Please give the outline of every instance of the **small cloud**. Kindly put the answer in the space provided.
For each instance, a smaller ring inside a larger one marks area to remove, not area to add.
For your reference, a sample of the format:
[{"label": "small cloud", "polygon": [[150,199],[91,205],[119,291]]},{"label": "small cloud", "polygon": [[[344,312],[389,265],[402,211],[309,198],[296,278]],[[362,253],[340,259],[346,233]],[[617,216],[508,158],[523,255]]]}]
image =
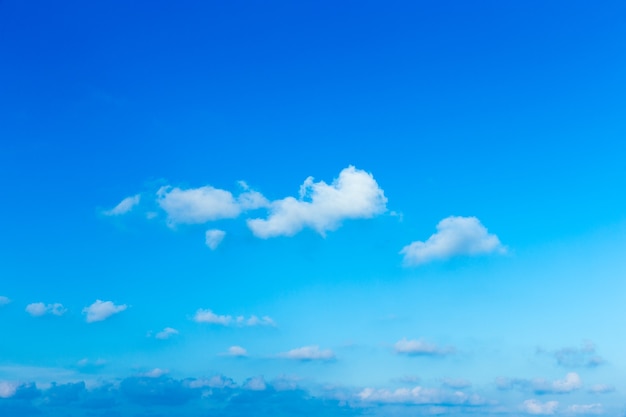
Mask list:
[{"label": "small cloud", "polygon": [[569,413],[576,414],[582,414],[586,415],[595,414],[603,414],[604,410],[602,404],[598,403],[594,403],[592,404],[575,404],[568,407],[567,410]]},{"label": "small cloud", "polygon": [[335,355],[332,350],[328,349],[324,350],[320,350],[319,346],[313,345],[315,346],[306,346],[290,350],[290,351],[279,354],[279,357],[295,360],[304,361],[315,361],[313,360],[329,361],[335,359]]},{"label": "small cloud", "polygon": [[463,389],[468,388],[472,385],[470,381],[466,379],[460,378],[456,379],[450,378],[444,378],[442,381],[442,385],[445,387],[453,389]]},{"label": "small cloud", "polygon": [[437,233],[433,234],[425,242],[416,241],[404,247],[400,252],[404,257],[404,265],[411,266],[423,264],[437,260],[445,260],[455,256],[468,255],[477,255],[493,253],[505,253],[506,249],[500,242],[499,238],[493,234],[489,234],[487,230],[476,217],[464,217],[450,216],[440,221],[437,226]]},{"label": "small cloud", "polygon": [[211,250],[215,250],[220,244],[224,238],[227,232],[220,230],[216,229],[206,230],[205,236],[205,240],[206,244]]},{"label": "small cloud", "polygon": [[571,372],[566,374],[565,378],[560,380],[550,381],[543,379],[536,379],[532,381],[532,386],[535,393],[539,395],[548,394],[565,394],[580,389],[582,386],[582,381],[579,375],[575,372]]},{"label": "small cloud", "polygon": [[598,384],[591,386],[588,390],[589,393],[597,394],[601,394],[615,392],[615,387],[611,385],[603,384]]},{"label": "small cloud", "polygon": [[4,381],[0,381],[0,398],[4,399],[13,397],[16,393],[18,386],[15,384],[8,382]]},{"label": "small cloud", "polygon": [[175,329],[170,327],[166,327],[161,331],[156,333],[154,337],[157,339],[161,340],[165,340],[179,334],[179,331]]},{"label": "small cloud", "polygon": [[232,346],[228,348],[227,356],[238,357],[247,357],[248,355],[247,350],[244,348],[240,346]]},{"label": "small cloud", "polygon": [[437,345],[420,340],[408,340],[404,338],[394,344],[394,349],[396,353],[412,356],[442,356],[455,353],[455,349],[451,347],[442,348],[437,346]]},{"label": "small cloud", "polygon": [[159,368],[155,368],[147,372],[140,374],[140,376],[150,378],[159,378],[169,373],[169,371],[167,370],[163,370]]},{"label": "small cloud", "polygon": [[261,376],[257,376],[259,377],[255,377],[249,378],[243,383],[242,388],[253,391],[263,391],[265,390],[267,386],[265,381],[263,377]]},{"label": "small cloud", "polygon": [[139,204],[140,200],[140,195],[139,194],[125,198],[117,205],[113,208],[109,210],[104,211],[103,214],[107,216],[116,216],[125,214],[131,211],[135,206]]},{"label": "small cloud", "polygon": [[87,323],[90,323],[104,320],[115,314],[119,313],[127,309],[127,305],[116,305],[110,301],[106,301],[97,300],[91,305],[87,307],[82,310],[83,314],[86,314],[86,319]]},{"label": "small cloud", "polygon": [[49,314],[57,316],[62,316],[67,310],[62,304],[58,303],[49,304],[45,304],[41,302],[31,303],[26,306],[25,311],[34,317],[38,317],[43,316]]},{"label": "small cloud", "polygon": [[470,395],[459,391],[451,392],[444,390],[416,386],[412,388],[399,388],[395,390],[383,389],[366,388],[357,394],[361,401],[378,403],[399,404],[419,404],[442,405],[480,405],[485,403],[485,400],[476,395]]},{"label": "small cloud", "polygon": [[559,402],[555,401],[550,401],[543,403],[533,399],[525,400],[522,407],[525,412],[529,414],[538,415],[550,415],[555,414],[559,404]]},{"label": "small cloud", "polygon": [[209,309],[198,309],[192,319],[198,323],[204,323],[217,324],[225,326],[230,326],[230,325],[251,327],[256,326],[276,326],[275,321],[268,316],[264,316],[261,318],[256,317],[258,316],[253,315],[248,318],[241,316],[234,318],[230,315],[218,315]]},{"label": "small cloud", "polygon": [[8,297],[4,296],[0,296],[0,307],[6,305],[10,303],[11,301]]},{"label": "small cloud", "polygon": [[79,360],[76,364],[80,371],[85,373],[94,372],[103,367],[107,364],[106,360],[100,358],[95,360],[89,360],[88,358],[84,358]]},{"label": "small cloud", "polygon": [[385,212],[387,200],[382,189],[378,185],[371,174],[357,169],[353,166],[349,166],[341,171],[338,178],[333,181],[330,185],[322,181],[315,183],[313,177],[308,177],[301,186],[299,198],[289,197],[271,202],[269,206],[269,216],[265,219],[257,218],[247,220],[248,226],[255,236],[264,239],[279,236],[293,236],[305,228],[309,228],[324,236],[326,232],[336,230],[344,220],[371,218]]},{"label": "small cloud", "polygon": [[560,349],[555,351],[547,351],[539,348],[536,353],[543,354],[548,354],[556,360],[558,365],[569,368],[596,367],[604,363],[604,359],[597,354],[595,345],[589,341],[585,341],[580,347],[576,348],[569,347]]},{"label": "small cloud", "polygon": [[189,382],[189,388],[203,388],[205,387],[222,389],[225,388],[234,388],[238,385],[230,378],[225,377],[222,375],[216,375],[208,379],[195,379]]}]

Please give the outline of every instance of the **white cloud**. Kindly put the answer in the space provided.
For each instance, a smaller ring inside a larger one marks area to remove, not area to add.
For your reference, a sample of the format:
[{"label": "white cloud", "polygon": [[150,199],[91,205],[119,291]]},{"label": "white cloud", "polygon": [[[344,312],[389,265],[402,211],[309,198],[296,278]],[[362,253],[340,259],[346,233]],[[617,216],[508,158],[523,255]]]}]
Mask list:
[{"label": "white cloud", "polygon": [[412,356],[441,356],[451,354],[455,352],[454,348],[450,347],[442,348],[437,346],[437,345],[420,340],[408,340],[404,338],[394,344],[394,351],[399,354],[404,354]]},{"label": "white cloud", "polygon": [[169,373],[169,371],[158,368],[155,368],[147,372],[141,374],[139,375],[145,377],[150,378],[160,378],[160,377]]},{"label": "white cloud", "polygon": [[460,391],[451,392],[438,389],[428,388],[417,386],[413,388],[399,388],[395,390],[367,388],[363,389],[357,396],[364,402],[388,403],[419,404],[476,405],[484,404],[485,401],[477,395],[469,395]]},{"label": "white cloud", "polygon": [[418,265],[437,260],[443,260],[460,255],[475,255],[493,253],[505,253],[506,249],[501,243],[498,237],[493,234],[489,234],[487,230],[476,217],[464,217],[450,216],[440,221],[437,226],[437,232],[429,237],[425,242],[419,241],[413,242],[402,249],[399,253],[404,255],[404,261],[406,265]]},{"label": "white cloud", "polygon": [[158,339],[163,340],[171,338],[171,337],[179,334],[178,330],[175,329],[170,327],[165,327],[162,331],[158,332],[155,334],[155,338]]},{"label": "white cloud", "polygon": [[600,393],[608,393],[613,392],[615,391],[615,387],[610,385],[604,384],[598,384],[591,386],[588,391],[591,393],[599,394]]},{"label": "white cloud", "polygon": [[100,321],[102,321],[113,315],[121,312],[127,309],[127,305],[116,305],[110,301],[106,301],[96,300],[91,306],[86,307],[82,310],[83,314],[86,314],[86,321],[89,323]]},{"label": "white cloud", "polygon": [[59,316],[63,315],[67,311],[62,304],[58,303],[49,304],[45,304],[41,302],[33,303],[27,305],[25,311],[34,317],[39,317],[48,314]]},{"label": "white cloud", "polygon": [[0,306],[3,306],[9,304],[11,301],[8,297],[4,296],[0,296]]},{"label": "white cloud", "polygon": [[238,385],[231,379],[225,377],[221,375],[216,375],[208,379],[197,379],[190,381],[189,386],[191,388],[201,388],[205,387],[214,388],[234,388]]},{"label": "white cloud", "polygon": [[4,381],[0,381],[0,398],[7,399],[5,398],[10,398],[14,396],[17,390],[17,385],[9,382]]},{"label": "white cloud", "polygon": [[228,356],[239,357],[246,357],[248,354],[246,349],[240,346],[230,346],[227,353]]},{"label": "white cloud", "polygon": [[543,403],[533,399],[525,400],[522,407],[526,413],[536,415],[551,415],[555,413],[558,407],[559,403],[556,401],[550,401]]},{"label": "white cloud", "polygon": [[125,214],[131,211],[135,206],[139,204],[140,200],[140,195],[139,194],[125,198],[117,205],[113,208],[109,210],[102,212],[107,216],[115,216]]},{"label": "white cloud", "polygon": [[284,358],[296,360],[305,361],[321,360],[326,361],[332,360],[336,357],[332,350],[328,349],[324,350],[320,350],[319,346],[303,346],[305,347],[296,348],[284,353],[279,354],[279,356]]},{"label": "white cloud", "polygon": [[215,229],[211,230],[207,230],[205,235],[205,239],[206,244],[211,250],[215,250],[220,244],[224,238],[227,232],[221,230]]},{"label": "white cloud", "polygon": [[574,414],[583,414],[587,415],[592,414],[603,414],[604,410],[602,404],[598,403],[591,404],[575,404],[568,407],[567,411]]},{"label": "white cloud", "polygon": [[263,316],[261,319],[254,315],[247,318],[243,316],[238,316],[235,318],[230,315],[221,315],[215,314],[211,309],[198,309],[194,315],[193,320],[199,323],[204,323],[217,324],[225,326],[230,326],[230,325],[251,327],[258,326],[274,326],[276,325],[273,319],[268,316]]},{"label": "white cloud", "polygon": [[329,185],[322,181],[314,182],[313,177],[308,177],[301,186],[299,198],[289,197],[271,202],[269,216],[265,219],[256,218],[248,220],[248,225],[256,237],[265,238],[280,236],[292,236],[306,228],[310,228],[322,235],[339,227],[344,220],[348,219],[371,218],[386,211],[386,198],[371,174],[350,166],[341,171],[338,178]]},{"label": "white cloud", "polygon": [[242,387],[245,389],[255,391],[264,391],[266,388],[266,384],[264,379],[261,375],[257,377],[253,377],[248,379],[243,383]]},{"label": "white cloud", "polygon": [[550,381],[543,379],[534,379],[532,385],[536,394],[565,394],[579,389],[582,385],[582,381],[579,375],[575,372],[571,372],[566,374],[565,378],[560,380]]},{"label": "white cloud", "polygon": [[268,202],[260,193],[253,191],[247,191],[235,198],[231,192],[206,185],[198,188],[184,189],[168,186],[161,187],[157,192],[157,203],[167,213],[169,224],[200,224],[220,219],[237,218],[242,211],[268,206]]}]

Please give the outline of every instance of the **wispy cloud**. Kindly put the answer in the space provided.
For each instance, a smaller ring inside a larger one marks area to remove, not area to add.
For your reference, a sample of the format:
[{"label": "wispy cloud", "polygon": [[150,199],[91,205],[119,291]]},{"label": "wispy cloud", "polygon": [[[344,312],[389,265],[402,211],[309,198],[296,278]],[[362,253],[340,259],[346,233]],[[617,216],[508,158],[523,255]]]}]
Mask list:
[{"label": "wispy cloud", "polygon": [[121,312],[127,309],[127,305],[116,305],[111,301],[107,301],[97,300],[89,306],[84,308],[82,311],[86,316],[86,321],[89,323],[95,322],[102,321],[108,318],[113,315]]},{"label": "wispy cloud", "polygon": [[400,252],[404,257],[404,265],[411,266],[423,264],[437,260],[445,260],[456,256],[467,255],[478,255],[492,253],[505,253],[506,249],[501,243],[498,237],[487,230],[476,217],[464,217],[450,216],[440,221],[437,225],[437,232],[429,237],[426,241],[416,241],[404,247]]},{"label": "wispy cloud", "polygon": [[273,319],[268,316],[264,316],[260,318],[254,315],[248,317],[242,316],[234,317],[230,315],[219,315],[208,309],[198,309],[192,319],[198,323],[206,323],[227,326],[233,325],[236,326],[246,326],[250,327],[257,326],[274,326],[276,325]]},{"label": "wispy cloud", "polygon": [[594,403],[590,404],[575,404],[568,407],[567,410],[570,413],[574,414],[593,415],[600,414],[604,414],[605,411],[602,404],[598,403]]},{"label": "wispy cloud", "polygon": [[605,363],[604,359],[597,354],[595,345],[589,341],[585,341],[580,347],[576,348],[568,347],[552,351],[541,349],[536,350],[538,354],[547,354],[553,357],[560,366],[572,368],[589,367],[595,367]]},{"label": "wispy cloud", "polygon": [[244,357],[248,356],[248,353],[246,349],[240,346],[230,346],[226,354],[227,356],[238,357]]},{"label": "wispy cloud", "polygon": [[256,237],[265,238],[280,236],[293,236],[305,228],[310,228],[322,235],[339,227],[344,220],[351,219],[371,218],[386,211],[387,198],[370,173],[349,166],[341,171],[338,178],[333,181],[330,185],[322,181],[315,183],[313,177],[308,177],[301,186],[299,198],[289,197],[271,202],[269,216],[265,219],[258,218],[248,220],[248,225]]},{"label": "wispy cloud", "polygon": [[278,356],[283,358],[302,361],[329,361],[335,359],[335,355],[333,351],[329,349],[322,350],[316,345],[312,345],[293,349],[283,353],[279,354]]},{"label": "wispy cloud", "polygon": [[165,327],[162,331],[158,332],[154,335],[155,338],[161,340],[165,340],[170,338],[179,334],[179,331],[171,327]]},{"label": "wispy cloud", "polygon": [[395,343],[394,348],[395,352],[399,354],[403,354],[411,356],[442,356],[455,353],[455,349],[452,347],[440,347],[434,344],[421,340],[409,340],[404,338]]},{"label": "wispy cloud", "polygon": [[224,238],[227,232],[220,230],[216,229],[206,230],[205,237],[205,243],[211,250],[215,250],[220,244]]},{"label": "wispy cloud", "polygon": [[120,203],[110,210],[106,210],[102,213],[107,216],[116,216],[125,214],[129,212],[136,206],[140,203],[140,194],[124,198]]},{"label": "wispy cloud", "polygon": [[11,301],[8,297],[4,296],[0,296],[0,307],[6,305],[10,303]]},{"label": "wispy cloud", "polygon": [[49,314],[57,316],[62,316],[67,310],[61,303],[46,304],[42,302],[38,302],[26,305],[25,311],[29,314],[34,317],[38,317],[43,316]]},{"label": "wispy cloud", "polygon": [[610,393],[615,391],[616,390],[614,386],[606,384],[596,384],[592,386],[588,389],[588,393],[599,394]]},{"label": "wispy cloud", "polygon": [[416,386],[412,388],[399,388],[395,390],[383,389],[365,388],[357,395],[363,402],[388,403],[411,404],[425,404],[436,405],[440,404],[447,405],[481,405],[485,403],[484,399],[477,395],[472,395],[459,391],[451,391],[432,388],[428,388],[421,386]]},{"label": "wispy cloud", "polygon": [[542,378],[529,379],[515,378],[508,378],[500,377],[496,379],[496,386],[501,390],[508,390],[515,389],[523,391],[531,391],[538,395],[555,394],[567,394],[580,389],[582,386],[582,380],[576,372],[571,372],[566,374],[563,379],[549,380]]}]

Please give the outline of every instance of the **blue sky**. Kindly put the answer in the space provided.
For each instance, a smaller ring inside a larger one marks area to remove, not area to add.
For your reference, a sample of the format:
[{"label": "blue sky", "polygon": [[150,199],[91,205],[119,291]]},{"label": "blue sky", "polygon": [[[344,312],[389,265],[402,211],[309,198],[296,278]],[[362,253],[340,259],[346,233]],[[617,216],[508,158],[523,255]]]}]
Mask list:
[{"label": "blue sky", "polygon": [[626,220],[625,27],[623,2],[539,1],[489,2],[259,2],[26,2],[0,1],[0,173],[4,179],[0,229],[0,414],[58,416],[257,416],[586,415],[625,416],[625,338],[619,328],[626,311]]}]

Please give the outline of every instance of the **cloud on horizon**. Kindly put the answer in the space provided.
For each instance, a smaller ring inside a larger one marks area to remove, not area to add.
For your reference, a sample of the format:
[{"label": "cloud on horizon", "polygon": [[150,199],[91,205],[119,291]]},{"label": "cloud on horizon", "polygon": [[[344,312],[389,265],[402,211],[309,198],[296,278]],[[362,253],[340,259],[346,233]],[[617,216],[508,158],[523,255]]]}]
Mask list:
[{"label": "cloud on horizon", "polygon": [[501,243],[498,237],[494,234],[490,234],[476,217],[450,216],[440,221],[436,226],[437,232],[429,237],[426,241],[416,241],[404,247],[400,252],[404,257],[404,265],[409,266],[415,266],[439,260],[446,260],[458,256],[471,256],[495,253],[506,253],[507,249]]}]

